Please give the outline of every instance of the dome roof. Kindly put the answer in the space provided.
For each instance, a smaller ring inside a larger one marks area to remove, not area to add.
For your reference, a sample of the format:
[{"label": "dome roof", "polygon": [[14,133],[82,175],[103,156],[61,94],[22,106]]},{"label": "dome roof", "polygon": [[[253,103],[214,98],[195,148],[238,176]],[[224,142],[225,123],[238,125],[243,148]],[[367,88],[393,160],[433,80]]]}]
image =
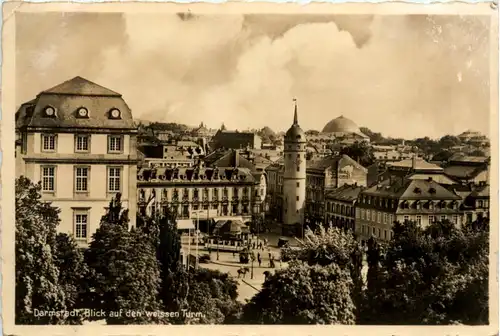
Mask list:
[{"label": "dome roof", "polygon": [[286,131],[285,137],[285,141],[304,142],[306,141],[305,133],[300,127],[298,124],[293,124],[287,132]]},{"label": "dome roof", "polygon": [[359,127],[351,120],[342,116],[339,117],[335,119],[334,119],[327,123],[323,129],[322,133],[334,133],[338,132],[351,133],[361,133]]}]

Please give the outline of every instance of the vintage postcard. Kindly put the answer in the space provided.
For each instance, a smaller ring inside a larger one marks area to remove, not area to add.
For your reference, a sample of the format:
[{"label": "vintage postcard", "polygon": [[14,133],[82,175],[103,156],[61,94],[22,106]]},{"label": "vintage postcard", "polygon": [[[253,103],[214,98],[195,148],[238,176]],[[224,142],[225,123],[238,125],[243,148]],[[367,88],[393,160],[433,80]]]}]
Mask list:
[{"label": "vintage postcard", "polygon": [[498,333],[498,13],[495,4],[412,5],[404,4],[277,4],[265,3],[187,4],[117,3],[97,4],[8,2],[3,6],[2,129],[2,318],[5,334],[127,334],[204,333],[217,335],[264,334],[445,334],[490,335]]}]

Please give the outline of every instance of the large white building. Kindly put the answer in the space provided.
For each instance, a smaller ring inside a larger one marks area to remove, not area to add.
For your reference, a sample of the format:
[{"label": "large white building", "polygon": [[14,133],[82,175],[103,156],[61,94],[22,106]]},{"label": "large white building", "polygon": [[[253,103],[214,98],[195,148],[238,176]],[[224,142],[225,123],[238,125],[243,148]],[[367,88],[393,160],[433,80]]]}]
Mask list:
[{"label": "large white building", "polygon": [[295,233],[296,225],[304,226],[304,212],[306,197],[306,140],[305,133],[300,127],[298,123],[297,106],[295,104],[294,119],[293,124],[286,133],[284,141],[285,146],[284,151],[284,166],[283,189],[284,200],[283,215],[283,234],[291,234]]},{"label": "large white building", "polygon": [[38,94],[35,99],[21,105],[16,115],[16,177],[24,176],[35,182],[41,181],[42,200],[49,201],[61,210],[58,231],[72,234],[80,244],[86,245],[98,226],[107,206],[113,197],[121,193],[123,206],[129,209],[130,226],[135,225],[137,203],[136,198],[137,154],[136,145],[137,129],[133,121],[132,113],[120,94],[105,88],[80,77],[76,77]]}]

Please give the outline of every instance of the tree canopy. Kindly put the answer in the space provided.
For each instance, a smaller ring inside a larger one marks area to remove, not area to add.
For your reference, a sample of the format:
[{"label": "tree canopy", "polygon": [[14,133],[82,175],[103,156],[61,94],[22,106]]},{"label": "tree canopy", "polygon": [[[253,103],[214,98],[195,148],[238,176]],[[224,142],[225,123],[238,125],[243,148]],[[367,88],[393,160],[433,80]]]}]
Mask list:
[{"label": "tree canopy", "polygon": [[345,147],[340,150],[340,155],[347,155],[356,161],[360,164],[365,167],[371,166],[375,162],[375,158],[373,152],[373,150],[369,143],[362,141],[364,142],[355,142],[354,144]]},{"label": "tree canopy", "polygon": [[15,207],[16,223],[15,263],[16,278],[15,295],[15,319],[17,324],[65,324],[66,316],[35,316],[36,310],[44,312],[65,310],[68,308],[66,294],[59,279],[60,273],[56,259],[57,252],[56,239],[57,234],[56,228],[59,223],[59,209],[46,202],[41,202],[41,183],[35,184],[25,177],[20,177],[15,184]]},{"label": "tree canopy", "polygon": [[367,295],[370,309],[364,313],[365,323],[386,324],[488,324],[488,232],[483,224],[479,230],[477,224],[460,229],[447,221],[433,223],[425,229],[413,222],[395,223],[393,228],[394,237],[385,249],[377,247],[375,243],[370,245],[369,264],[374,274],[370,277]]},{"label": "tree canopy", "polygon": [[293,261],[289,267],[269,276],[264,283],[261,291],[255,295],[245,307],[242,319],[242,323],[273,324],[355,324],[354,304],[351,299],[351,279],[348,271],[341,269],[337,264],[330,264],[326,266],[317,265],[311,265],[298,261]]},{"label": "tree canopy", "polygon": [[[146,314],[146,312],[159,311],[158,295],[160,283],[158,262],[156,258],[156,251],[149,237],[139,230],[129,230],[128,211],[123,209],[119,195],[110,202],[107,214],[103,216],[100,226],[92,237],[92,241],[84,256],[91,272],[88,281],[88,303],[91,308],[104,310],[106,314],[106,320],[108,324],[131,324],[160,323],[159,319]],[[119,316],[114,316],[110,313],[120,311],[139,312],[137,316],[128,316],[124,313]]]}]

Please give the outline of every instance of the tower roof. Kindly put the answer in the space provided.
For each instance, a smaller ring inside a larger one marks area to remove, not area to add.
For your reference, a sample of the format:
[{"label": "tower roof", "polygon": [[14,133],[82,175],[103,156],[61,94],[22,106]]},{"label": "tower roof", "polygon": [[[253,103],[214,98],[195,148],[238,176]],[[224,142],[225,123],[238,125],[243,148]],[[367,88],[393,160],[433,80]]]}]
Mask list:
[{"label": "tower roof", "polygon": [[298,113],[297,102],[295,98],[294,101],[294,118],[292,126],[289,128],[285,135],[285,141],[300,142],[305,142],[306,140],[305,133],[300,127],[298,123]]}]

